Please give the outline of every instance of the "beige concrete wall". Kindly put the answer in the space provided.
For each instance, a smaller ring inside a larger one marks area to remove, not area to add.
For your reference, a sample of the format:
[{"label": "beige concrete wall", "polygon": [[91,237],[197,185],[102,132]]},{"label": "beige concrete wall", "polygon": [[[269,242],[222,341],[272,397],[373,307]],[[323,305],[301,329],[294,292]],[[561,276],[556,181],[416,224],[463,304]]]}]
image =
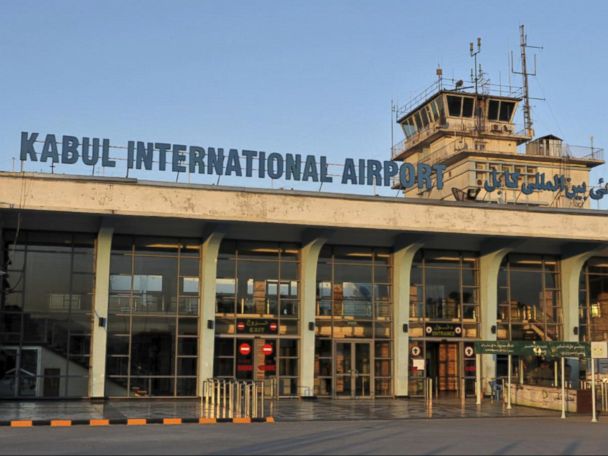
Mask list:
[{"label": "beige concrete wall", "polygon": [[606,213],[593,213],[576,211],[558,212],[478,205],[448,205],[436,203],[422,204],[403,199],[346,197],[331,195],[263,191],[163,185],[151,183],[126,183],[104,180],[92,180],[36,175],[21,177],[17,174],[0,173],[0,209],[7,208],[84,213],[171,217],[220,221],[258,222],[306,226],[352,228],[441,233],[462,233],[492,236],[515,236],[581,240],[608,241],[608,232],[605,228]]},{"label": "beige concrete wall", "polygon": [[[589,177],[590,169],[580,164],[569,164],[567,169],[561,168],[555,163],[540,162],[529,156],[519,156],[518,160],[506,155],[501,158],[480,156],[470,157],[449,166],[444,173],[444,187],[441,191],[435,188],[420,195],[417,188],[407,189],[406,197],[420,197],[428,199],[454,200],[451,188],[463,189],[480,187],[477,182],[479,178],[475,163],[485,163],[485,168],[489,169],[489,164],[499,163],[517,167],[522,166],[535,167],[537,172],[546,174],[546,180],[552,180],[554,175],[563,175],[570,178],[573,185],[579,185],[583,183],[589,184]],[[483,184],[488,178],[489,174],[485,173],[482,179],[481,191],[477,197],[477,201],[496,202],[499,196],[508,203],[530,204],[544,206],[573,208],[582,207],[586,208],[590,207],[590,201],[581,202],[568,199],[561,193],[546,191],[536,191],[528,196],[521,192],[521,186],[524,181],[525,177],[521,176],[517,189],[502,189],[502,196],[496,191],[488,193],[483,188]],[[526,158],[525,162],[522,157]]]}]

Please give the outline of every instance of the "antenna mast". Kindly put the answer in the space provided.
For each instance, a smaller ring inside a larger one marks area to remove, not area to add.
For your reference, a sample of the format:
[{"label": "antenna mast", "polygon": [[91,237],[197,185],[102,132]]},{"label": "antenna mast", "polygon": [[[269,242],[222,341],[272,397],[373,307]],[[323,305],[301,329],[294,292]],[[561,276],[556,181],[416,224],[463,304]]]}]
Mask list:
[{"label": "antenna mast", "polygon": [[513,54],[511,54],[511,65],[513,73],[522,75],[523,83],[523,92],[524,104],[523,108],[524,120],[524,127],[527,135],[531,138],[534,136],[533,123],[531,113],[530,99],[529,92],[528,76],[536,76],[536,55],[534,55],[534,70],[528,73],[527,66],[526,49],[529,48],[538,49],[542,49],[542,47],[528,45],[524,25],[520,25],[520,37],[521,59],[521,71],[517,71],[513,70]]},{"label": "antenna mast", "polygon": [[477,66],[477,56],[480,52],[481,44],[481,39],[479,36],[477,39],[477,50],[475,50],[473,42],[470,42],[470,56],[474,58],[474,70],[471,75],[475,85],[475,93],[478,94],[478,87],[481,77],[481,68]]}]

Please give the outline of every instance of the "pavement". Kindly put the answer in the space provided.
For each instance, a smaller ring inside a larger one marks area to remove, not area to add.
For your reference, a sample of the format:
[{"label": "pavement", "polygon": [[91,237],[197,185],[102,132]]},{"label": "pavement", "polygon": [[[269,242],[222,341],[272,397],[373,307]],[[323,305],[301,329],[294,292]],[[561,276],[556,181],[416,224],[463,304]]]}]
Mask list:
[{"label": "pavement", "polygon": [[[398,400],[394,399],[380,400],[290,400],[268,401],[265,406],[266,416],[271,416],[277,421],[319,421],[416,419],[425,418],[468,418],[491,417],[550,417],[559,416],[560,412],[514,406],[512,410],[507,410],[502,403],[484,400],[481,406],[476,406],[474,400],[467,400],[463,406],[458,399],[448,399],[435,401],[432,408],[427,407],[423,399]],[[80,420],[103,419],[111,420],[142,419],[154,420],[168,418],[177,418],[190,419],[208,415],[201,414],[200,400],[156,400],[138,399],[125,401],[115,400],[97,404],[86,401],[40,401],[0,402],[0,422],[15,420]]]},{"label": "pavement", "polygon": [[279,422],[275,424],[253,424],[249,425],[219,424],[207,426],[193,425],[172,426],[154,425],[139,427],[118,426],[98,428],[88,427],[53,428],[49,427],[17,428],[0,428],[0,454],[215,454],[219,455],[236,454],[449,454],[605,454],[608,447],[608,419],[593,424],[588,417],[571,417],[565,420],[551,417],[518,417],[511,419],[485,417],[481,418],[330,421]]}]

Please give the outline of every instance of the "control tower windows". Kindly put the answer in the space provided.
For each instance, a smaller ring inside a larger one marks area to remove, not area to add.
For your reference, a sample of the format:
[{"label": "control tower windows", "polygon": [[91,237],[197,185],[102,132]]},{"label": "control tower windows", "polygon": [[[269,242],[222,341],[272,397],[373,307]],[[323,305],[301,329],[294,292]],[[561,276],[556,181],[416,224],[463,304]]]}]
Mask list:
[{"label": "control tower windows", "polygon": [[416,130],[420,131],[423,127],[422,123],[422,119],[419,112],[418,111],[414,117],[415,122],[416,120]]},{"label": "control tower windows", "polygon": [[[407,140],[419,132],[430,127],[434,123],[445,124],[445,111],[443,97],[437,97],[437,98],[418,109],[401,122],[402,128]],[[468,109],[472,114],[472,106],[473,100],[471,97],[470,102],[470,108],[465,107],[465,111]],[[462,110],[462,101],[459,109],[459,114]]]},{"label": "control tower windows", "polygon": [[447,97],[448,111],[449,115],[453,117],[472,117],[473,113],[474,100],[470,97],[464,97],[460,96],[448,95]]},{"label": "control tower windows", "polygon": [[488,114],[487,116],[488,120],[508,122],[510,121],[514,111],[515,103],[513,102],[501,100],[496,100],[490,99],[488,107]]},{"label": "control tower windows", "polygon": [[407,138],[408,138],[415,134],[417,130],[413,117],[408,117],[402,125],[403,130],[406,137]]},{"label": "control tower windows", "polygon": [[426,109],[422,109],[420,112],[421,117],[422,121],[423,128],[425,128],[428,126],[429,122],[429,120]]},{"label": "control tower windows", "polygon": [[456,96],[448,96],[447,98],[448,110],[450,116],[455,117],[459,117],[462,107],[462,97]]},{"label": "control tower windows", "polygon": [[474,102],[473,104],[473,100],[474,99],[465,97],[464,99],[463,97],[463,102],[462,117],[472,117],[473,113],[473,108]]}]

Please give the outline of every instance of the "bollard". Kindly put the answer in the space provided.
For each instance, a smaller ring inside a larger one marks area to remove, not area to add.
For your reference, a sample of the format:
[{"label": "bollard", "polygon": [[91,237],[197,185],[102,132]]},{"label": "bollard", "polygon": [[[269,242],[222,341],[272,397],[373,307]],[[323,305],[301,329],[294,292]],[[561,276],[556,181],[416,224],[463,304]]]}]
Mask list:
[{"label": "bollard", "polygon": [[261,402],[261,416],[262,418],[265,417],[265,387],[264,383],[262,383]]},{"label": "bollard", "polygon": [[466,395],[465,386],[465,378],[463,377],[461,377],[460,387],[461,399],[461,406],[465,406]]},{"label": "bollard", "polygon": [[229,385],[229,407],[228,405],[229,418],[234,418],[234,392],[235,384],[231,382]]}]

